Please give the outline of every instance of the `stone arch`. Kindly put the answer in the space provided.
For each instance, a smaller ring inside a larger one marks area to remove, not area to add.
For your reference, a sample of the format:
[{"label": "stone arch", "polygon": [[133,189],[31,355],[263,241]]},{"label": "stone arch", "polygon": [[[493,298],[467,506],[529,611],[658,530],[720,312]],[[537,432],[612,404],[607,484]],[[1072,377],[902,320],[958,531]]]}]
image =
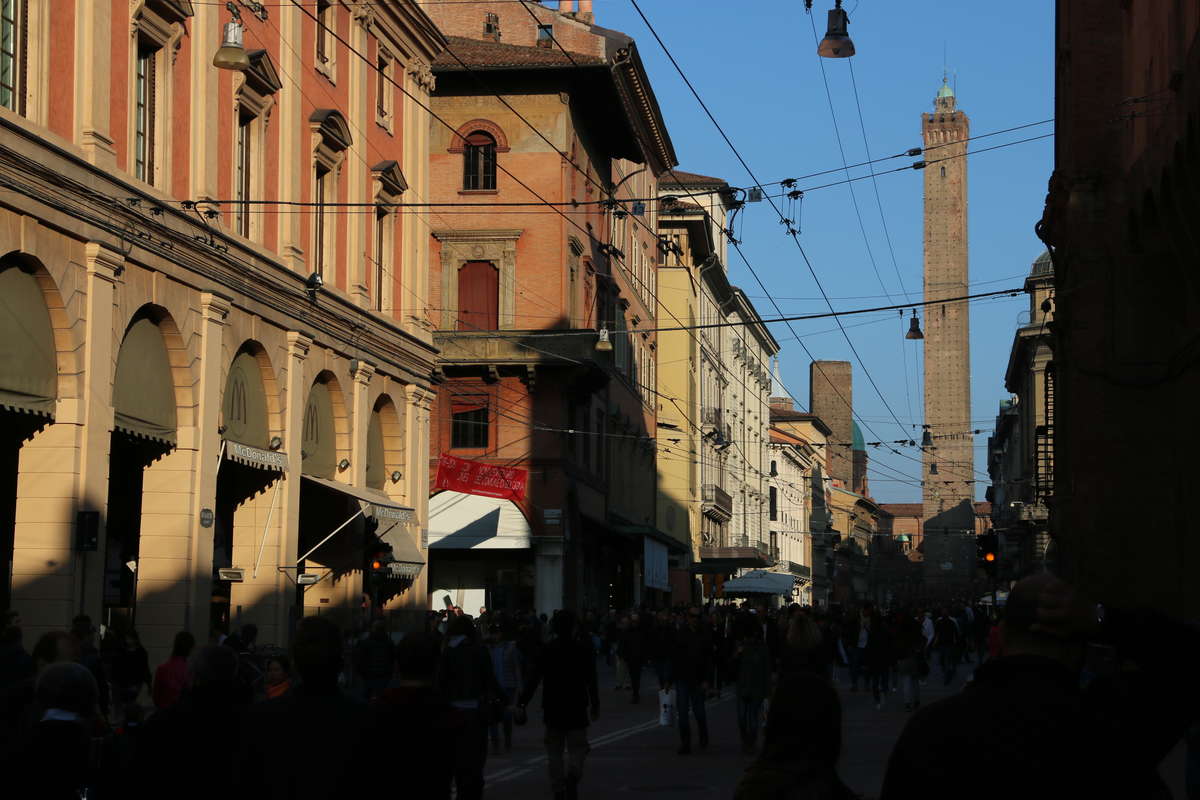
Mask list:
[{"label": "stone arch", "polygon": [[82,378],[78,344],[75,340],[74,326],[59,288],[53,277],[38,258],[19,250],[12,250],[0,257],[0,273],[11,267],[18,267],[33,277],[41,292],[49,318],[53,336],[56,379],[55,389],[57,400],[82,398]]},{"label": "stone arch", "polygon": [[[405,444],[403,417],[391,397],[385,393],[375,400],[368,425],[366,481],[368,487],[381,490],[393,497],[403,497],[403,479],[405,475],[407,454]],[[401,472],[401,480],[393,482],[390,475],[394,471]]]},{"label": "stone arch", "polygon": [[131,331],[139,322],[148,321],[156,327],[165,351],[166,368],[169,372],[169,383],[174,411],[174,425],[175,429],[195,426],[195,403],[194,382],[189,363],[187,348],[182,335],[173,317],[167,309],[157,304],[147,303],[137,309],[130,317],[116,350],[113,387],[114,395],[113,407],[117,408],[116,394],[118,390],[120,358]]},{"label": "stone arch", "polygon": [[510,148],[507,138],[503,130],[498,124],[486,119],[478,118],[469,121],[459,126],[451,137],[450,145],[447,151],[451,153],[464,153],[466,138],[477,131],[488,134],[495,140],[497,153],[509,152]]},{"label": "stone arch", "polygon": [[310,385],[305,401],[305,407],[302,419],[302,471],[308,474],[329,479],[335,478],[340,460],[349,457],[349,423],[348,410],[340,384],[331,370],[321,370]]},{"label": "stone arch", "polygon": [[[231,384],[236,369],[259,377],[262,386],[264,426],[258,426],[250,432],[257,441],[245,441],[241,443],[261,448],[268,448],[271,437],[281,435],[279,384],[265,347],[256,340],[248,339],[240,345],[226,370],[221,407],[221,423],[223,435],[233,438],[229,416],[232,404],[241,398],[230,394]],[[258,369],[252,373],[243,369],[251,363]],[[254,387],[245,387],[253,391]],[[259,429],[265,426],[265,431]]]}]

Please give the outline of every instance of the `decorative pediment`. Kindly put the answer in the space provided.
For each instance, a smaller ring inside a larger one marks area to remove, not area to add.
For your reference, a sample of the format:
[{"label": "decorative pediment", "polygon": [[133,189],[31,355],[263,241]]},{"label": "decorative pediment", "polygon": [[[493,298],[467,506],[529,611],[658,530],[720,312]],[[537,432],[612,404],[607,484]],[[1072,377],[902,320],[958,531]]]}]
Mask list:
[{"label": "decorative pediment", "polygon": [[242,73],[245,77],[245,86],[262,96],[272,95],[282,89],[282,84],[275,66],[266,50],[260,49],[248,52],[247,55],[250,62],[250,67]]},{"label": "decorative pediment", "polygon": [[144,7],[155,12],[168,23],[181,23],[186,19],[194,15],[193,4],[188,0],[145,0]]},{"label": "decorative pediment", "polygon": [[408,184],[396,160],[387,160],[378,163],[371,168],[372,175],[380,184],[379,194],[389,198],[397,197],[407,190]]},{"label": "decorative pediment", "polygon": [[314,134],[319,135],[326,147],[334,151],[345,151],[352,143],[352,136],[348,123],[340,112],[334,109],[316,109],[309,117],[310,126]]}]

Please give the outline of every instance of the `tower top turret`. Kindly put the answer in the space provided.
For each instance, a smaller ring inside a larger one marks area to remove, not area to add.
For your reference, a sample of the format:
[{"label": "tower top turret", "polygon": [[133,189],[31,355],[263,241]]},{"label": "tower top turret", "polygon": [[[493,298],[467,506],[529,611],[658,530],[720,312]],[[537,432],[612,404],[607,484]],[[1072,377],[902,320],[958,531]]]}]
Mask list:
[{"label": "tower top turret", "polygon": [[944,76],[942,85],[939,89],[936,96],[934,106],[937,111],[953,110],[956,106],[956,98],[955,93],[949,84],[948,77]]}]

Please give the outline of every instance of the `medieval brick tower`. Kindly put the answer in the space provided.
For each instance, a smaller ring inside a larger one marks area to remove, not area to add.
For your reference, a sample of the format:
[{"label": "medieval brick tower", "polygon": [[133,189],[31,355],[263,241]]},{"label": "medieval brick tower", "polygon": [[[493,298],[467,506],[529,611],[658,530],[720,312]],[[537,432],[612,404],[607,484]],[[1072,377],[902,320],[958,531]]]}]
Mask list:
[{"label": "medieval brick tower", "polygon": [[[974,530],[973,438],[970,432],[971,409],[969,311],[966,301],[926,306],[924,350],[925,421],[935,445],[923,452],[923,507],[926,533]],[[922,130],[927,166],[924,171],[924,296],[927,302],[968,294],[967,160],[968,116],[957,108],[955,93],[945,80],[935,99],[933,113],[922,113]]]}]

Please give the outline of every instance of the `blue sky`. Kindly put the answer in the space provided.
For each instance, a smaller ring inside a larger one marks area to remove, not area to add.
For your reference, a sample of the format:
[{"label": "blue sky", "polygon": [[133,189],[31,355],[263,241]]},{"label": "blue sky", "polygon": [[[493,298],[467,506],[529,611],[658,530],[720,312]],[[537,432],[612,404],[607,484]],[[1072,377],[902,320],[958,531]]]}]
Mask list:
[{"label": "blue sky", "polygon": [[[1053,10],[1045,0],[1017,0],[1002,4],[940,0],[846,0],[856,52],[853,63],[871,156],[877,158],[920,146],[920,113],[929,110],[942,78],[944,52],[973,136],[1053,117]],[[641,7],[740,152],[764,183],[842,166],[809,21],[799,0],[639,0]],[[1052,138],[969,156],[969,227],[972,292],[1019,286],[1042,248],[1033,233],[1052,168]],[[595,0],[597,24],[627,32],[636,39],[670,130],[682,169],[723,177],[735,186],[752,182],[693,98],[627,0]],[[874,275],[847,185],[807,192],[800,217],[801,239],[827,294],[839,310],[890,304]],[[744,252],[785,315],[826,311],[814,281],[768,203],[749,204],[737,226]],[[986,439],[1004,392],[1003,375],[1014,330],[1029,301],[1023,296],[972,304],[972,424],[986,432],[976,437],[976,469],[986,472]],[[918,345],[905,343],[896,311],[880,315],[844,319],[850,337],[890,407],[905,425],[920,424]],[[922,185],[920,172],[907,170],[877,178],[883,210],[904,287],[917,298],[922,288]],[[867,159],[846,60],[824,60],[847,162],[853,164]],[[919,463],[872,448],[871,494],[883,502],[918,502]],[[887,291],[898,298],[899,287],[870,179],[853,184],[871,250]],[[920,438],[914,430],[902,431],[855,362],[854,407],[867,424],[866,439]],[[856,360],[835,325],[829,319],[792,323],[816,358]],[[783,380],[791,394],[808,404],[808,358],[784,325],[772,328],[782,345]],[[763,317],[777,313],[739,258],[730,252],[730,278],[751,296]],[[982,148],[1053,131],[1050,124],[973,142]],[[814,20],[821,36],[832,0],[815,0]],[[845,177],[836,174],[800,182],[800,188]],[[880,163],[879,170],[912,162],[908,157]],[[986,483],[976,484],[981,499]],[[902,448],[913,459],[919,452]]]}]

